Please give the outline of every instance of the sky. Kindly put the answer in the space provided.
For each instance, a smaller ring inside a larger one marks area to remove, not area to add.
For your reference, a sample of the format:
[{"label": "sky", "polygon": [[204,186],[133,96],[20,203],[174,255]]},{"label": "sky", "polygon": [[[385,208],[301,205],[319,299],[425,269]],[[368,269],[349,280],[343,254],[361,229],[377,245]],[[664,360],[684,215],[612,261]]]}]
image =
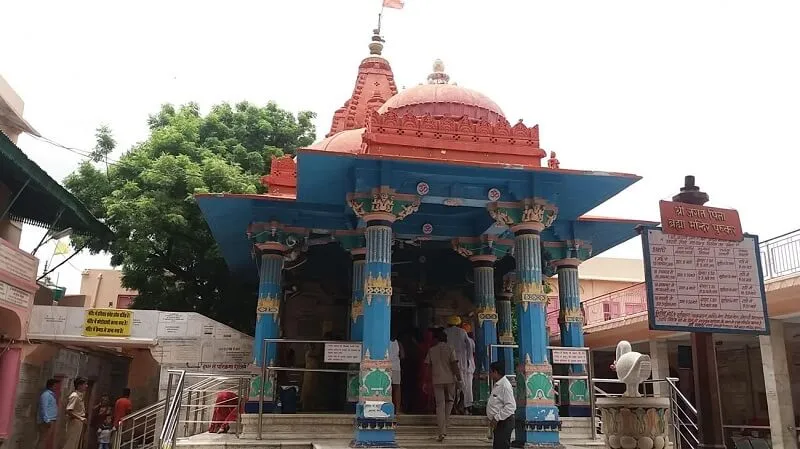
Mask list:
[{"label": "sky", "polygon": [[[800,142],[800,50],[800,1],[677,0],[672,1],[406,0],[406,8],[384,12],[382,33],[387,41],[383,54],[391,63],[398,87],[411,87],[425,80],[435,59],[442,58],[453,83],[485,93],[501,106],[510,122],[539,123],[542,148],[556,152],[563,168],[634,173],[644,178],[591,214],[658,221],[658,200],[670,198],[683,184],[684,175],[695,174],[699,186],[711,195],[710,206],[738,208],[745,230],[766,239],[800,228],[800,208],[793,206],[791,186],[798,175]],[[30,0],[3,3],[1,74],[25,101],[25,118],[46,137],[67,146],[91,150],[97,125],[110,124],[122,151],[147,138],[146,118],[164,103],[198,102],[204,110],[217,103],[246,100],[263,105],[271,99],[287,110],[315,110],[319,137],[328,132],[333,112],[349,98],[380,9],[380,0],[205,1],[143,0],[135,2]],[[81,156],[23,135],[18,145],[56,180],[61,181],[81,163]],[[107,267],[108,256],[79,254],[52,275],[71,292],[79,291],[81,269]],[[641,243],[635,239],[602,255],[616,257],[641,257]],[[21,246],[28,251],[37,245],[44,231],[26,225]],[[42,259],[50,259],[52,242],[39,251]]]}]

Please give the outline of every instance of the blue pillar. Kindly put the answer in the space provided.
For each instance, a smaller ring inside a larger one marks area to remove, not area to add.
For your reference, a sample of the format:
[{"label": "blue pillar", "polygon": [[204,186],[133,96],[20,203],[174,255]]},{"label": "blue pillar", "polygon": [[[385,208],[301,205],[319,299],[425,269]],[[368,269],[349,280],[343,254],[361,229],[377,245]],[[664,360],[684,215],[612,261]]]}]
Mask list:
[{"label": "blue pillar", "polygon": [[[261,256],[259,291],[257,307],[257,317],[254,344],[254,358],[256,366],[263,366],[265,353],[263,349],[264,339],[273,339],[279,336],[279,317],[280,299],[282,291],[281,286],[281,281],[283,265],[283,252],[277,252],[265,251]],[[268,344],[266,352],[266,365],[270,366],[274,364],[276,357],[276,344]]]},{"label": "blue pillar", "polygon": [[547,297],[542,284],[541,252],[540,233],[545,227],[543,223],[530,221],[512,226],[515,237],[515,256],[517,268],[517,281],[516,294],[518,321],[520,336],[520,365],[517,373],[518,395],[518,404],[525,405],[518,408],[517,417],[517,439],[524,443],[526,447],[559,445],[560,422],[558,409],[555,405],[552,372],[552,368],[548,360],[546,314]]},{"label": "blue pillar", "polygon": [[[253,349],[254,366],[259,367],[276,365],[277,344],[266,344],[266,352],[264,348],[264,340],[278,338],[280,325],[279,316],[282,292],[281,282],[284,257],[287,247],[281,243],[273,242],[257,244],[260,254],[259,287],[256,314],[257,314]],[[259,374],[251,384],[248,412],[254,412],[253,408],[258,406],[254,402],[259,400],[262,388],[261,370],[258,370]],[[272,402],[274,395],[275,372],[269,372],[267,378],[263,380],[263,396],[265,402]]]},{"label": "blue pillar", "polygon": [[[512,272],[503,277],[503,289],[497,297],[496,305],[498,316],[498,339],[500,344],[509,345],[515,344],[512,325],[512,304],[511,299],[513,295],[513,291],[516,273]],[[503,361],[504,368],[507,375],[514,374],[515,370],[514,352],[512,348],[502,348],[499,352],[499,359]]]},{"label": "blue pillar", "polygon": [[366,242],[366,251],[364,267],[362,360],[360,365],[359,396],[356,406],[356,415],[353,447],[397,447],[395,435],[396,427],[396,416],[391,396],[391,362],[389,358],[391,318],[391,298],[392,294],[391,271],[392,244],[393,240],[392,224],[397,220],[401,220],[417,211],[420,205],[420,197],[413,195],[399,194],[387,186],[380,186],[369,193],[361,192],[348,194],[347,200],[354,213],[367,224],[364,234]]},{"label": "blue pillar", "polygon": [[497,344],[497,328],[498,316],[495,306],[494,281],[494,264],[496,257],[492,255],[483,255],[470,257],[473,266],[476,312],[478,319],[478,326],[476,350],[477,366],[477,375],[479,383],[477,403],[484,405],[488,399],[489,392],[488,385],[489,366],[492,361],[497,360],[497,348],[491,348],[491,354],[488,353],[490,346]]},{"label": "blue pillar", "polygon": [[[364,315],[363,308],[365,272],[365,259],[366,249],[362,247],[352,249],[351,252],[353,258],[352,275],[352,291],[350,321],[350,341],[363,341],[364,327]],[[347,381],[347,390],[346,399],[350,406],[348,410],[354,410],[359,397],[360,376],[356,374],[348,374]]]},{"label": "blue pillar", "polygon": [[[580,307],[580,289],[578,269],[580,259],[562,259],[553,263],[557,265],[560,310],[559,315],[559,321],[561,333],[561,345],[565,347],[584,347],[583,323],[584,319]],[[568,392],[562,392],[562,405],[566,405],[569,416],[590,416],[591,411],[589,401],[588,383],[584,380],[574,380],[568,382]],[[569,365],[569,375],[584,375],[586,370],[583,364]]]},{"label": "blue pillar", "polygon": [[389,357],[392,285],[391,287],[392,220],[370,220],[367,216],[364,295],[363,304],[363,338],[359,401],[356,408],[356,425],[354,447],[396,447],[395,432],[395,412],[391,396],[391,363]]},{"label": "blue pillar", "polygon": [[353,259],[352,274],[352,286],[350,334],[351,341],[362,341],[364,325],[363,307],[365,272],[365,260],[366,248],[358,248],[351,251]]}]

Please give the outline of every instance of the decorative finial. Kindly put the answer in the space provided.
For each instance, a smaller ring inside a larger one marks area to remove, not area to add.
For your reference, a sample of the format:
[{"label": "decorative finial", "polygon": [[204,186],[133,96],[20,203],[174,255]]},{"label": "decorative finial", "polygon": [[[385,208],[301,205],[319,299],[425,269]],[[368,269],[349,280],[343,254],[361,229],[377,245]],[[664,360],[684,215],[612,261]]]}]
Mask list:
[{"label": "decorative finial", "polygon": [[377,28],[373,30],[373,34],[371,39],[371,43],[369,45],[370,54],[373,55],[379,56],[382,54],[383,44],[385,41],[380,34],[380,30],[381,29]]},{"label": "decorative finial", "polygon": [[450,77],[444,72],[445,68],[444,64],[440,59],[436,59],[433,65],[433,72],[428,75],[427,79],[429,84],[448,84]]}]

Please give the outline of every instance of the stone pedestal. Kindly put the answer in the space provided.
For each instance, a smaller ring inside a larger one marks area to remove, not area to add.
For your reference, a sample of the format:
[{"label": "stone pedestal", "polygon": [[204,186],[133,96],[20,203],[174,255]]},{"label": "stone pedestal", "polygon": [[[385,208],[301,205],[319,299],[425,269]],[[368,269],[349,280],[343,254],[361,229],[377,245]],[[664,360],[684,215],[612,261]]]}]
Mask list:
[{"label": "stone pedestal", "polygon": [[670,405],[669,398],[645,398],[622,397],[618,398],[598,398],[595,402],[601,413],[602,431],[605,437],[606,447],[612,449],[663,449],[667,446],[668,440]]}]

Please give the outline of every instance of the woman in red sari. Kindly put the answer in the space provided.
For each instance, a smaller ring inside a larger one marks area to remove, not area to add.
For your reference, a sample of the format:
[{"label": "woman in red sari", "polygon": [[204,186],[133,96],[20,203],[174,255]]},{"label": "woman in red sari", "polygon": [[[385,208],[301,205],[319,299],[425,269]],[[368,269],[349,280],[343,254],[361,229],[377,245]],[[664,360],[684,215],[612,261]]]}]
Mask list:
[{"label": "woman in red sari", "polygon": [[418,383],[418,390],[417,394],[418,402],[417,406],[418,412],[428,414],[434,410],[434,401],[432,379],[430,364],[424,362],[431,347],[435,345],[432,330],[426,329],[423,334],[423,338],[418,347],[419,366]]},{"label": "woman in red sari", "polygon": [[208,431],[211,433],[227,433],[230,429],[230,424],[236,421],[239,413],[238,406],[238,395],[229,391],[223,391],[218,393],[216,397],[214,410],[211,424]]}]

